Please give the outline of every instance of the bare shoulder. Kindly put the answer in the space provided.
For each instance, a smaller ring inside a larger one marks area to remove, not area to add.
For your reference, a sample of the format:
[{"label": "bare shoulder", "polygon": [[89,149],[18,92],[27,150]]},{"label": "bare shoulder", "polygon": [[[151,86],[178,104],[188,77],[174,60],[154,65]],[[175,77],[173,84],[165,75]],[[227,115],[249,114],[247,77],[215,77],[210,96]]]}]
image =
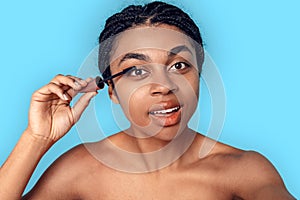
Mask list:
[{"label": "bare shoulder", "polygon": [[245,151],[239,164],[236,168],[240,178],[237,182],[238,184],[236,190],[245,196],[250,197],[254,199],[294,199],[288,192],[280,175],[276,169],[270,161],[260,153],[253,151]]},{"label": "bare shoulder", "polygon": [[244,199],[294,199],[288,192],[284,184],[282,179],[276,169],[272,164],[266,157],[259,153],[254,151],[246,151],[229,146],[218,142],[214,150],[211,154],[212,160],[215,160],[215,162],[221,170],[225,181],[227,185],[230,185],[234,194]]},{"label": "bare shoulder", "polygon": [[92,157],[83,144],[81,144],[73,148],[65,153],[56,160],[46,171],[34,187],[24,198],[25,199],[66,199],[72,197],[76,198],[79,194],[78,182],[85,177],[88,172],[91,168],[95,167],[99,163],[94,161],[93,157]]}]

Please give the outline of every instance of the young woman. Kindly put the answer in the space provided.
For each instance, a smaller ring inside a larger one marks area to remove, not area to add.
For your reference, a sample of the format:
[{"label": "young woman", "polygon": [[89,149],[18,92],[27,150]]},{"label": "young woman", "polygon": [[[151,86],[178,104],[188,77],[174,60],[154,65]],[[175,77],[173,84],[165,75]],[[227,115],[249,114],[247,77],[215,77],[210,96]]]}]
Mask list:
[{"label": "young woman", "polygon": [[[282,180],[276,170],[269,161],[256,152],[248,152],[217,142],[212,150],[202,158],[198,156],[205,137],[189,128],[187,124],[196,109],[199,96],[199,76],[203,62],[202,39],[198,28],[190,17],[179,8],[162,2],[153,2],[143,6],[130,6],[109,18],[100,36],[99,66],[104,78],[122,72],[120,76],[108,79],[109,95],[113,102],[120,104],[130,123],[129,128],[113,135],[107,140],[77,146],[60,157],[45,173],[34,188],[22,198],[21,196],[27,183],[40,159],[52,145],[65,135],[78,120],[90,101],[97,93],[96,89],[87,89],[94,80],[82,80],[78,77],[58,75],[46,85],[33,94],[29,114],[29,123],[14,150],[1,168],[0,175],[0,199],[7,199],[165,199],[294,199],[287,191]],[[86,92],[72,108],[70,105],[71,99],[82,90]]]}]

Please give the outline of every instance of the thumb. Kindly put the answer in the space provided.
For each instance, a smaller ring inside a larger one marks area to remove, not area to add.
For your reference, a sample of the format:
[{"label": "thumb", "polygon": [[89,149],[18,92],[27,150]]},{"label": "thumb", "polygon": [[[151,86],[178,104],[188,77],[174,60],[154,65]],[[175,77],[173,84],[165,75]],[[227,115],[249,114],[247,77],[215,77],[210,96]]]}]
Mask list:
[{"label": "thumb", "polygon": [[97,95],[97,92],[89,92],[84,94],[83,94],[75,104],[72,109],[74,118],[74,123],[76,123],[80,118],[83,112],[87,107],[89,105],[90,101],[93,97]]}]

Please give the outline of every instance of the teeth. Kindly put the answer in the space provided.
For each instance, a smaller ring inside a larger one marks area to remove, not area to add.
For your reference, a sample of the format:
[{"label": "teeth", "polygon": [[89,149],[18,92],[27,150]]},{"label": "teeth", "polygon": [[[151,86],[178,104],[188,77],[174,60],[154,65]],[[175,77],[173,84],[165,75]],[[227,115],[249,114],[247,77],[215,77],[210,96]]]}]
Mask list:
[{"label": "teeth", "polygon": [[172,108],[163,110],[153,111],[152,110],[151,114],[167,114],[171,113],[175,111],[178,111],[180,107],[179,106]]}]

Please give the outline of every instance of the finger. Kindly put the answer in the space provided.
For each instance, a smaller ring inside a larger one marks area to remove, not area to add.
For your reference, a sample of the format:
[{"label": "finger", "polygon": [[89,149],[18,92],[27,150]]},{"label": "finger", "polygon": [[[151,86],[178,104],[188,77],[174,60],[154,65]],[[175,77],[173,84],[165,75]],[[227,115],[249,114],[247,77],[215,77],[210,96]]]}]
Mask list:
[{"label": "finger", "polygon": [[88,78],[84,80],[88,83],[93,80],[95,80],[91,77],[88,77]]},{"label": "finger", "polygon": [[79,84],[83,86],[83,87],[87,85],[88,81],[87,80],[89,79],[84,80],[81,78],[74,76],[70,75],[66,75],[67,77],[72,78],[75,82],[75,84]]},{"label": "finger", "polygon": [[77,92],[83,93],[92,92],[96,91],[100,89],[103,89],[98,87],[96,79],[89,78],[91,79],[87,80],[88,83],[86,87],[84,87],[80,90]]},{"label": "finger", "polygon": [[53,94],[60,98],[61,100],[68,101],[72,99],[72,97],[67,93],[65,91],[62,87],[52,82],[50,82],[50,83],[38,90],[34,95],[35,99],[36,98],[42,97],[39,95],[42,95],[44,99],[39,99],[42,100],[49,100],[49,95],[53,95]]},{"label": "finger", "polygon": [[64,76],[69,77],[77,80],[80,81],[82,80],[82,78],[71,75],[66,75]]},{"label": "finger", "polygon": [[74,118],[74,121],[77,122],[80,118],[83,112],[89,104],[91,99],[98,94],[96,93],[98,92],[90,92],[86,93],[79,98],[79,99],[75,104],[72,109]]},{"label": "finger", "polygon": [[81,80],[80,78],[68,75],[69,76],[65,76],[60,74],[56,76],[50,81],[58,85],[63,86],[67,85],[68,86],[75,90],[79,90],[87,85],[87,82],[85,80]]},{"label": "finger", "polygon": [[94,79],[90,77],[84,80],[87,82],[87,85],[82,87],[80,90],[73,90],[71,89],[66,92],[72,97],[76,96],[79,93],[83,93],[94,92],[98,90],[99,89],[96,84],[95,79]]}]

